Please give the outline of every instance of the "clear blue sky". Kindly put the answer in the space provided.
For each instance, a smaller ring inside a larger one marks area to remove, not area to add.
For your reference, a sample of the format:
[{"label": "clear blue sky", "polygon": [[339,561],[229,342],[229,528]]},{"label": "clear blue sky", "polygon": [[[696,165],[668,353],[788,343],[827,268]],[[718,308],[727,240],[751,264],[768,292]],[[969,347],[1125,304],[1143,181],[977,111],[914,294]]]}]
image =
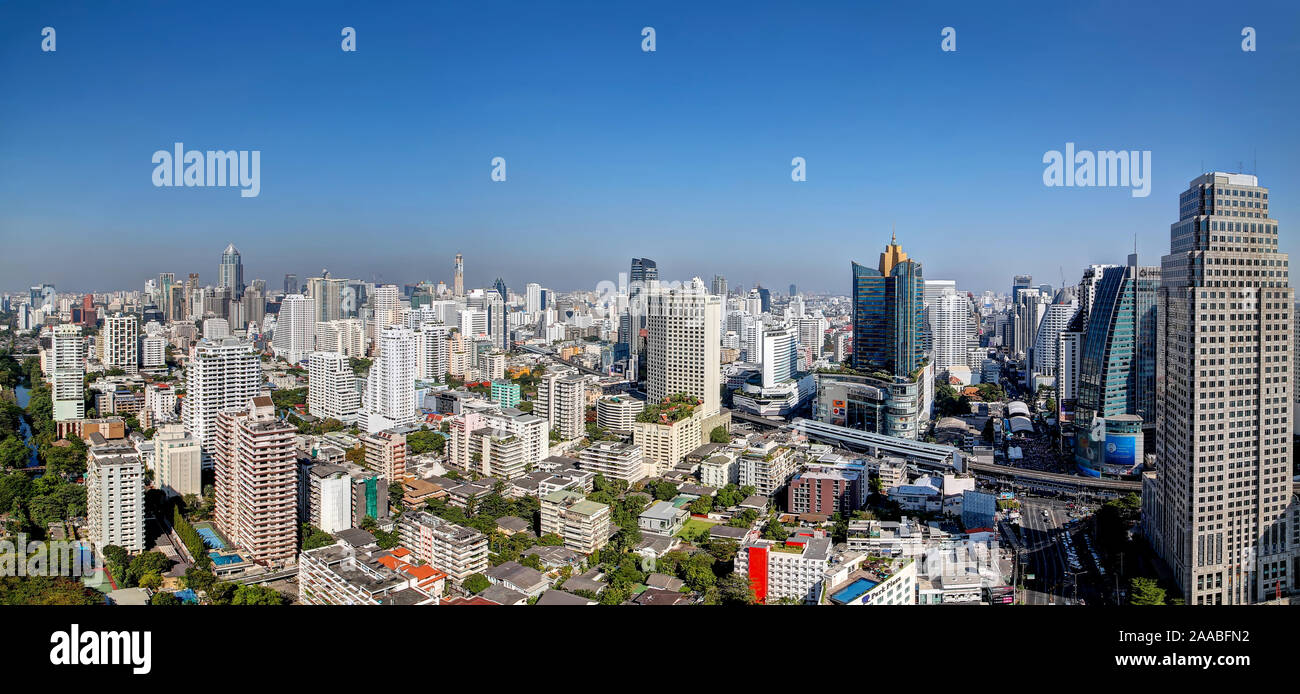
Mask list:
[{"label": "clear blue sky", "polygon": [[[626,269],[631,256],[654,257],[667,280],[724,273],[735,284],[848,292],[851,259],[873,264],[895,223],[900,242],[932,278],[956,279],[963,290],[1008,290],[1013,273],[1029,272],[1037,282],[1075,282],[1088,262],[1122,262],[1137,235],[1143,261],[1158,264],[1177,213],[1177,194],[1204,169],[1258,171],[1281,221],[1283,251],[1295,252],[1300,229],[1300,5],[1294,2],[1159,2],[1099,1],[982,3],[962,2],[461,2],[457,3],[342,3],[6,2],[0,6],[0,290],[49,281],[68,291],[135,287],[164,270],[214,283],[220,251],[232,240],[244,254],[245,274],[279,288],[284,272],[316,273],[400,282],[450,280],[452,254],[465,253],[468,285],[485,286],[500,274],[513,289],[533,280],[562,290],[590,288]],[[261,149],[261,196],[245,199],[232,189],[153,187],[150,157],[178,140],[195,149]],[[1151,149],[1155,179],[1147,199],[1116,188],[1045,188],[1042,155],[1069,141],[1084,149]],[[357,28],[358,52],[340,51],[342,26]],[[806,157],[808,181],[790,182],[790,159]],[[492,183],[489,161],[505,156],[509,181]],[[57,53],[40,51],[41,27],[57,29]],[[1241,51],[1241,27],[1258,29],[1258,51]],[[957,52],[940,52],[943,26],[957,28]],[[640,30],[656,27],[657,52],[642,53]]]}]

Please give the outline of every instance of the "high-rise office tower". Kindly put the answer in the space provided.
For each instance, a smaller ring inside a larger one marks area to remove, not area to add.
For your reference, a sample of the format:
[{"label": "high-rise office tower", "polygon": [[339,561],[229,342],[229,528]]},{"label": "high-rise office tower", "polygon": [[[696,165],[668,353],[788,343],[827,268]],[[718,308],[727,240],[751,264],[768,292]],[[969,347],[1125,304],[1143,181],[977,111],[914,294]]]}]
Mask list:
[{"label": "high-rise office tower", "polygon": [[454,268],[454,296],[459,297],[464,297],[464,281],[463,277],[464,265],[462,254],[458,253],[455,255]]},{"label": "high-rise office tower", "polygon": [[1030,287],[1032,282],[1032,275],[1014,275],[1011,293],[1011,302],[1016,302],[1021,291]]},{"label": "high-rise office tower", "polygon": [[1066,329],[1078,310],[1076,287],[1066,287],[1057,292],[1050,303],[1045,308],[1034,338],[1025,372],[1025,387],[1032,392],[1036,392],[1038,385],[1054,384],[1057,366],[1057,352],[1059,336]]},{"label": "high-rise office tower", "polygon": [[297,552],[297,497],[298,473],[295,440],[296,428],[276,418],[274,403],[268,395],[251,398],[243,409],[220,412],[216,422],[215,517],[223,532],[241,551],[241,555],[260,564],[270,564],[293,558]]},{"label": "high-rise office tower", "polygon": [[337,320],[344,317],[342,307],[344,293],[347,283],[346,279],[330,277],[328,270],[322,270],[322,276],[307,279],[308,291],[317,321],[328,321]]},{"label": "high-rise office tower", "polygon": [[713,294],[718,296],[725,302],[728,295],[728,285],[726,277],[720,274],[715,274],[712,280],[711,287],[711,291]]},{"label": "high-rise office tower", "polygon": [[106,318],[101,336],[103,343],[103,363],[108,367],[121,369],[127,373],[137,373],[139,364],[138,346],[138,323],[136,317],[119,313]]},{"label": "high-rise office tower", "polygon": [[448,340],[450,326],[437,322],[426,321],[421,324],[417,333],[417,365],[416,372],[418,379],[445,382],[450,367],[450,348]]},{"label": "high-rise office tower", "polygon": [[375,288],[372,298],[374,311],[374,329],[376,340],[381,331],[388,326],[400,323],[400,315],[398,309],[398,287],[394,285],[383,285]]},{"label": "high-rise office tower", "polygon": [[245,406],[250,399],[259,394],[263,382],[260,361],[252,343],[236,338],[228,337],[215,340],[203,339],[193,346],[186,370],[186,392],[182,405],[182,417],[186,430],[198,440],[203,452],[204,469],[211,469],[215,442],[215,424],[218,412]]},{"label": "high-rise office tower", "polygon": [[656,262],[648,258],[632,258],[627,289],[628,299],[629,329],[627,333],[630,357],[634,357],[638,367],[635,379],[639,382],[645,378],[646,358],[646,340],[643,332],[647,326],[646,291],[652,287],[657,287],[659,276]]},{"label": "high-rise office tower", "polygon": [[264,286],[253,286],[246,290],[241,300],[243,308],[245,325],[254,324],[260,327],[264,325],[266,304]]},{"label": "high-rise office tower", "polygon": [[415,416],[415,384],[417,359],[416,355],[417,341],[415,332],[403,326],[387,326],[378,335],[378,355],[373,363],[367,379],[364,409],[367,431],[372,433],[397,426],[413,423]]},{"label": "high-rise office tower", "polygon": [[1255,175],[1212,172],[1195,178],[1180,196],[1179,220],[1171,225],[1171,252],[1163,257],[1157,309],[1156,439],[1158,468],[1151,495],[1144,491],[1144,512],[1158,520],[1145,524],[1189,605],[1254,603],[1292,592],[1295,574],[1287,522],[1292,495],[1292,391],[1295,376],[1292,338],[1294,291],[1289,285],[1288,256],[1278,250],[1278,222],[1269,217],[1269,189],[1259,186]]},{"label": "high-rise office tower", "polygon": [[541,295],[542,289],[540,285],[536,283],[529,283],[526,285],[525,308],[530,317],[541,311]]},{"label": "high-rise office tower", "polygon": [[1078,390],[1074,418],[1076,463],[1083,473],[1091,475],[1126,473],[1141,462],[1153,439],[1155,425],[1157,290],[1160,283],[1161,267],[1139,267],[1134,254],[1126,266],[1103,267],[1093,289],[1090,314],[1081,322],[1085,326],[1079,352]]},{"label": "high-rise office tower", "polygon": [[244,289],[243,269],[241,255],[232,243],[223,251],[218,271],[218,278],[217,287],[228,289],[228,296],[235,298],[241,297]]},{"label": "high-rise office tower", "polygon": [[[936,373],[945,371],[951,367],[967,365],[967,348],[973,335],[971,319],[971,303],[967,296],[949,292],[942,293],[933,299],[928,307],[929,325],[933,342],[932,350]],[[929,291],[931,283],[927,281],[925,290]]]},{"label": "high-rise office tower", "polygon": [[293,273],[287,273],[284,277],[283,290],[284,294],[289,294],[298,293],[300,289],[298,282],[298,276]]},{"label": "high-rise office tower", "polygon": [[923,362],[927,328],[924,319],[924,282],[921,264],[909,258],[896,243],[896,237],[891,237],[891,242],[881,255],[876,270],[853,262],[853,332],[854,336],[853,367],[860,369],[887,369],[896,376],[906,377]]},{"label": "high-rise office tower", "polygon": [[364,327],[361,320],[353,318],[326,322],[317,322],[315,327],[317,351],[337,352],[345,356],[361,358],[365,356],[367,342]]},{"label": "high-rise office tower", "polygon": [[1037,336],[1038,328],[1052,298],[1044,295],[1036,288],[1024,288],[1019,290],[1012,308],[1013,320],[1013,329],[1011,347],[1014,354],[1029,356]]},{"label": "high-rise office tower", "polygon": [[350,365],[350,359],[340,353],[319,351],[309,354],[309,374],[307,403],[308,411],[312,416],[336,420],[345,424],[350,424],[357,421],[361,400],[356,384],[356,377]]},{"label": "high-rise office tower", "polygon": [[504,296],[496,291],[487,291],[485,303],[488,315],[488,330],[493,346],[502,350],[508,350],[508,325],[506,317],[506,306]]},{"label": "high-rise office tower", "polygon": [[282,300],[272,340],[273,350],[276,357],[295,364],[306,359],[308,354],[315,349],[314,341],[316,324],[313,305],[309,299],[300,294],[290,294]]},{"label": "high-rise office tower", "polygon": [[800,370],[797,357],[798,331],[792,327],[764,329],[761,340],[762,348],[761,363],[761,383],[764,388],[771,388],[790,380]]},{"label": "high-rise office tower", "polygon": [[680,394],[701,398],[703,416],[711,417],[720,411],[720,344],[721,298],[708,293],[701,278],[694,278],[680,288],[654,288],[646,292],[648,314],[647,327],[646,392],[651,403],[657,403],[670,396]]},{"label": "high-rise office tower", "polygon": [[797,288],[796,284],[789,284],[789,289],[788,296],[793,297],[798,296]]},{"label": "high-rise office tower", "polygon": [[57,421],[81,419],[85,417],[85,398],[86,344],[79,327],[71,324],[61,324],[54,327],[51,342],[51,395],[53,403],[52,417]]}]

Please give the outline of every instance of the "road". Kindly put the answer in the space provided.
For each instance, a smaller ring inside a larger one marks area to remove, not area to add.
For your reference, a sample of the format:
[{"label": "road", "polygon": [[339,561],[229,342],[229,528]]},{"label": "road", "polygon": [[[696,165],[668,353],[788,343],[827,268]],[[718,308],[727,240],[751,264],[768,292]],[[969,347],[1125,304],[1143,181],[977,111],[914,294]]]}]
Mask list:
[{"label": "road", "polygon": [[1058,604],[1064,601],[1060,597],[1063,584],[1068,579],[1066,573],[1070,568],[1060,541],[1063,534],[1055,506],[1051,502],[1034,499],[1022,499],[1021,535],[1024,545],[1026,574],[1034,577],[1025,581],[1025,603],[1032,605]]},{"label": "road", "polygon": [[[1025,600],[1026,604],[1074,604],[1077,599],[1091,605],[1112,603],[1112,597],[1084,538],[1086,522],[1071,523],[1070,510],[1065,502],[1022,497],[1021,535],[1025,549],[1026,574],[1034,574],[1034,579],[1025,581]],[[1074,547],[1078,563],[1077,569],[1070,565],[1066,545]]]}]

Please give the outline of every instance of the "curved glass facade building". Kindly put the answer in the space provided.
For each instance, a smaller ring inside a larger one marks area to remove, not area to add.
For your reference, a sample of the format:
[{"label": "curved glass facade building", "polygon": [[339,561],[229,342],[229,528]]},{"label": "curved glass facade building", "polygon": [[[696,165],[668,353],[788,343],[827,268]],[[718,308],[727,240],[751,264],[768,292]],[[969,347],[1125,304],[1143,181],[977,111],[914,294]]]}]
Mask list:
[{"label": "curved glass facade building", "polygon": [[1080,353],[1077,403],[1075,410],[1075,460],[1081,472],[1093,476],[1129,473],[1135,465],[1142,462],[1143,437],[1153,432],[1155,423],[1156,327],[1156,302],[1161,270],[1157,267],[1144,267],[1136,265],[1136,256],[1130,256],[1128,266],[1105,268],[1095,290]]}]

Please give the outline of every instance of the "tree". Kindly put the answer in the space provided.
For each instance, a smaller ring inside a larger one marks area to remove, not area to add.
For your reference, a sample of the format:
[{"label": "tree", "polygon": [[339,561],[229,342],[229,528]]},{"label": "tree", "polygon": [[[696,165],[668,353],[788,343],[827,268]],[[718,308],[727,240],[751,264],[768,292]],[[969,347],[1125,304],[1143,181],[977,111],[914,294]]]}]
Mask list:
[{"label": "tree", "polygon": [[164,591],[155,593],[150,600],[150,605],[166,605],[170,606],[182,604],[179,598],[178,598],[171,592]]},{"label": "tree", "polygon": [[724,575],[717,580],[717,604],[726,605],[754,605],[757,601],[756,597],[747,577],[733,572]]},{"label": "tree", "polygon": [[26,466],[29,456],[29,450],[17,436],[8,436],[0,444],[0,467],[11,469],[20,469]]},{"label": "tree", "polygon": [[186,571],[184,578],[184,582],[186,587],[196,591],[208,591],[212,588],[216,581],[214,574],[210,571],[196,566],[190,566]]},{"label": "tree", "polygon": [[282,605],[285,601],[283,596],[273,588],[257,585],[241,585],[235,589],[231,602],[232,605]]},{"label": "tree", "polygon": [[709,436],[710,442],[715,443],[724,444],[730,442],[730,437],[726,427],[724,425],[720,425],[711,430]]},{"label": "tree", "polygon": [[778,542],[784,542],[789,535],[788,530],[775,518],[771,518],[765,526],[762,532],[763,538],[774,540]]},{"label": "tree", "polygon": [[462,585],[464,589],[472,594],[477,594],[485,590],[491,585],[487,578],[480,573],[474,573],[467,577],[464,581]]},{"label": "tree", "polygon": [[689,506],[689,510],[692,514],[699,515],[707,515],[712,509],[713,498],[709,496],[702,496],[692,501]]},{"label": "tree", "polygon": [[141,577],[138,583],[140,587],[155,590],[161,587],[163,583],[163,580],[161,575],[155,572],[150,572]]},{"label": "tree", "polygon": [[357,446],[346,451],[345,457],[347,461],[365,467],[365,450],[363,446]]},{"label": "tree", "polygon": [[1158,586],[1157,582],[1153,579],[1142,577],[1134,577],[1130,583],[1129,601],[1131,605],[1165,605],[1166,591]]}]

